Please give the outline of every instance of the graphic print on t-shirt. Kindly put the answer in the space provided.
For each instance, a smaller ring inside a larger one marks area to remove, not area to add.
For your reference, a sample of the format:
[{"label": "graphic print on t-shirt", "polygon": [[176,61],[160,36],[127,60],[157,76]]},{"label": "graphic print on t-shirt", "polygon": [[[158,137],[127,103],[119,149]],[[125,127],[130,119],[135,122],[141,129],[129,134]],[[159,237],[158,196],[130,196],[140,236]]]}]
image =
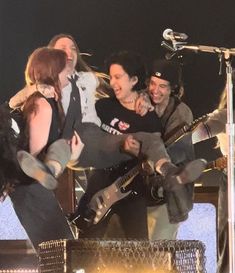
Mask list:
[{"label": "graphic print on t-shirt", "polygon": [[101,128],[105,131],[109,133],[117,135],[124,134],[128,134],[138,132],[161,132],[161,125],[160,121],[155,112],[150,112],[146,115],[142,117],[142,116],[138,115],[134,110],[130,110],[124,107],[120,104],[116,98],[107,98],[99,100],[96,104],[97,113],[100,118],[102,123]]},{"label": "graphic print on t-shirt", "polygon": [[125,122],[121,121],[118,123],[119,130],[120,129],[122,131],[126,131],[130,126],[131,125]]}]

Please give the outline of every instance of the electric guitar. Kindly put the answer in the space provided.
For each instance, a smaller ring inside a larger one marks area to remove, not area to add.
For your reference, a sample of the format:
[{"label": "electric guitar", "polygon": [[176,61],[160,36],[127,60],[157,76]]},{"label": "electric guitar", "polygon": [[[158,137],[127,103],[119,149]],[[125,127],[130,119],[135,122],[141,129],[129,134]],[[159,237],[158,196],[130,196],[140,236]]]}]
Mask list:
[{"label": "electric guitar", "polygon": [[[130,161],[124,165],[122,164],[114,170],[117,177],[111,184],[99,190],[93,194],[89,189],[84,193],[74,214],[70,216],[69,221],[76,225],[80,230],[85,230],[91,226],[96,224],[100,222],[109,212],[114,204],[131,194],[133,191],[129,186],[134,180],[136,176],[140,174],[141,171],[143,171],[143,167],[146,163],[146,160],[141,160],[137,163],[135,159],[134,161]],[[105,183],[104,181],[101,182]]]},{"label": "electric guitar", "polygon": [[[125,164],[125,171],[123,174],[123,166],[121,165],[116,172],[118,176],[111,184],[99,190],[94,193],[86,192],[80,201],[76,211],[71,215],[69,220],[74,224],[81,230],[86,229],[95,224],[98,224],[109,212],[114,204],[131,194],[133,192],[129,187],[129,191],[127,188],[133,182],[135,177],[143,170],[143,164],[148,165],[147,161],[142,160],[133,166],[129,167]],[[165,140],[166,147],[172,144],[180,140],[185,135],[190,132],[201,122],[207,119],[207,116],[203,116],[190,124],[189,125],[185,124],[179,129],[175,132],[170,132]],[[220,161],[216,162],[209,162],[208,168],[215,168],[220,166]],[[155,201],[155,205],[162,203],[163,197],[158,196]],[[158,179],[160,188],[163,180],[161,175],[159,175],[157,179]]]}]

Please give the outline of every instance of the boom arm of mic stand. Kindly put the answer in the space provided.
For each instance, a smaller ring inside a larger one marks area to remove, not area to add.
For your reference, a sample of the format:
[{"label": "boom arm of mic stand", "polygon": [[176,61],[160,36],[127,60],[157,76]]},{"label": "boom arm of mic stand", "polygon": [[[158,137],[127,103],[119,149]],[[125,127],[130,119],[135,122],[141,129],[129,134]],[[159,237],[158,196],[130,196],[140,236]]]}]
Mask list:
[{"label": "boom arm of mic stand", "polygon": [[190,50],[196,52],[205,52],[209,53],[224,54],[235,55],[235,48],[227,49],[228,48],[218,47],[211,46],[199,45],[182,45],[178,44],[177,46],[177,50],[185,50],[183,49]]}]

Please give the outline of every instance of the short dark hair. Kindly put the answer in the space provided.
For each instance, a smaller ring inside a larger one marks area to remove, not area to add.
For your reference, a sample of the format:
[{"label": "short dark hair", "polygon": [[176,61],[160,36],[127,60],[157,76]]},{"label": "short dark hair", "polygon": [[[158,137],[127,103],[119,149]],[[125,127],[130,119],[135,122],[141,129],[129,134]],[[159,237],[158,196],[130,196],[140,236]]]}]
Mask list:
[{"label": "short dark hair", "polygon": [[174,61],[163,59],[158,59],[154,61],[150,72],[150,76],[153,76],[164,80],[169,81],[172,91],[174,91],[174,94],[178,94],[180,90],[180,89],[183,85],[182,78],[182,69],[179,63]]},{"label": "short dark hair", "polygon": [[119,51],[121,52],[113,53],[106,61],[106,67],[109,72],[109,70],[111,65],[113,64],[117,64],[122,66],[122,67],[129,76],[130,77],[134,77],[135,75],[138,79],[138,81],[133,87],[134,90],[138,91],[142,90],[146,88],[146,82],[145,84],[146,78],[146,68],[141,56],[138,54],[134,52],[130,51]]}]

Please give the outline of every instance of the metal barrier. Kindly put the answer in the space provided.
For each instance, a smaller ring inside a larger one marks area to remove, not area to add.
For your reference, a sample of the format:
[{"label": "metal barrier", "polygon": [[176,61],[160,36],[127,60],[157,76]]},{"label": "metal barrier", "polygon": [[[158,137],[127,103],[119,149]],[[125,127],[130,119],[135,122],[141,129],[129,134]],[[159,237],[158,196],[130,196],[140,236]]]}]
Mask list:
[{"label": "metal barrier", "polygon": [[80,272],[91,273],[99,272],[104,273],[148,273],[152,272],[159,273],[173,272],[192,273],[205,273],[205,248],[202,242],[198,241],[193,241],[177,240],[173,241],[165,240],[159,240],[154,242],[134,240],[112,240],[81,239],[77,240],[61,240],[45,242],[39,245],[39,267],[42,273],[48,272],[59,273],[76,273]]}]

